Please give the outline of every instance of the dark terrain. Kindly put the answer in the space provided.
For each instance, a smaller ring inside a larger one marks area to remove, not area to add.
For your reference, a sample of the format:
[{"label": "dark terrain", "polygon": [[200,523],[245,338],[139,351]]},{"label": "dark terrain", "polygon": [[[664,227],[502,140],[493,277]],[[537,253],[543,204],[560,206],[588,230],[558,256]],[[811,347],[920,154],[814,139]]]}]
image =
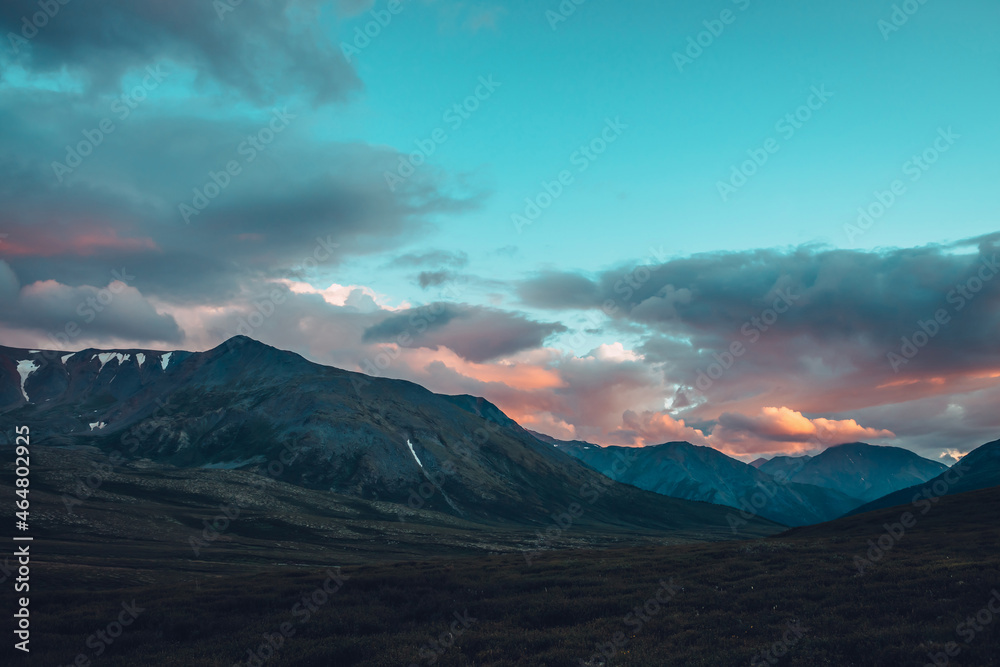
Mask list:
[{"label": "dark terrain", "polygon": [[[459,665],[744,665],[779,640],[793,621],[804,631],[780,663],[786,665],[924,665],[951,640],[961,644],[961,653],[950,666],[1000,665],[1000,622],[989,623],[967,644],[956,633],[959,624],[985,607],[1000,582],[1000,488],[943,498],[861,575],[855,562],[907,508],[894,508],[753,541],[710,544],[651,544],[620,549],[575,549],[543,553],[529,566],[519,553],[361,563],[332,548],[327,555],[274,534],[259,542],[253,557],[240,550],[208,548],[205,559],[196,559],[180,545],[171,552],[153,539],[88,541],[84,538],[36,541],[33,575],[34,637],[31,664],[68,665],[79,652],[93,657],[87,638],[116,619],[124,600],[146,610],[94,664],[113,666],[156,665],[234,665],[286,622],[296,631],[265,664],[394,666],[416,664]],[[292,611],[297,601],[323,584],[329,567],[342,564],[343,585],[306,620]],[[428,644],[448,631],[456,613],[477,619],[439,657]],[[643,620],[627,614],[655,597],[662,581],[676,587],[671,598]],[[614,657],[592,659],[600,646]],[[619,632],[619,647],[609,649]]]}]

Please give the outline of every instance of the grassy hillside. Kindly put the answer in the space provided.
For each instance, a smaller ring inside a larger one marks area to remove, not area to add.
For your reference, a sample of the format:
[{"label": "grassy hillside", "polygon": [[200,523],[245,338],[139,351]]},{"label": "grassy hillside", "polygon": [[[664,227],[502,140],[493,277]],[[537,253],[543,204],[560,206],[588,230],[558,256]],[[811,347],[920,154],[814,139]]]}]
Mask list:
[{"label": "grassy hillside", "polygon": [[[106,648],[94,664],[113,666],[154,665],[234,665],[254,654],[266,655],[265,633],[280,646],[263,665],[364,665],[370,667],[422,665],[534,666],[623,665],[747,665],[778,642],[789,641],[780,665],[924,665],[950,642],[961,643],[961,653],[947,664],[962,667],[1000,664],[1000,621],[984,625],[966,645],[961,624],[985,607],[1000,584],[1000,488],[942,498],[861,574],[856,563],[909,508],[895,508],[753,541],[706,544],[647,544],[615,549],[568,549],[541,553],[530,566],[519,552],[362,563],[295,542],[287,533],[244,546],[215,561],[159,551],[150,536],[82,547],[80,542],[36,542],[33,664],[70,664],[78,654],[96,658],[87,638],[114,621],[132,601],[143,610],[126,630]],[[374,530],[367,542],[374,553],[386,540]],[[501,541],[501,530],[475,539]],[[316,595],[313,611],[302,599]],[[290,635],[278,641],[283,625]]]}]

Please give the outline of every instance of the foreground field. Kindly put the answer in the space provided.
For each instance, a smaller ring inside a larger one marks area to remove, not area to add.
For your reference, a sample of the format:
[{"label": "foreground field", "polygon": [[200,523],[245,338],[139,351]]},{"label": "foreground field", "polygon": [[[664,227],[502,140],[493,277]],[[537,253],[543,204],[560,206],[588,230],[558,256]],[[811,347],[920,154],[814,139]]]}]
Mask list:
[{"label": "foreground field", "polygon": [[[560,550],[541,553],[530,565],[518,554],[344,566],[339,570],[316,566],[228,567],[232,574],[193,574],[188,563],[165,561],[159,570],[146,570],[129,559],[129,545],[109,545],[101,564],[37,563],[32,664],[68,665],[81,653],[95,664],[112,666],[289,665],[443,666],[749,665],[770,659],[781,665],[906,665],[945,664],[962,667],[1000,664],[1000,619],[988,607],[1000,583],[1000,488],[942,499],[902,534],[884,536],[907,508],[896,508],[759,540],[698,545],[642,546],[616,550]],[[113,640],[114,622],[123,614],[130,624]],[[881,539],[886,552],[868,552]]]}]

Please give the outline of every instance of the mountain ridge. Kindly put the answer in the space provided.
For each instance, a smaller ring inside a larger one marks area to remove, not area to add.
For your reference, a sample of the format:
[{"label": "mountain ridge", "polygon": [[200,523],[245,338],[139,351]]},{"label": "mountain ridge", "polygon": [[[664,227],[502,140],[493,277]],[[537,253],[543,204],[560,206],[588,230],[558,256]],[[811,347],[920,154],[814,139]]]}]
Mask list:
[{"label": "mountain ridge", "polygon": [[[46,356],[55,360],[22,377],[16,368],[38,359],[42,352],[0,347],[0,421],[27,425],[50,445],[93,445],[104,451],[127,451],[127,456],[188,468],[231,468],[273,475],[280,481],[369,500],[408,504],[480,522],[511,522],[545,527],[576,504],[585,510],[571,522],[576,526],[613,524],[636,529],[701,533],[714,540],[731,537],[723,507],[672,499],[613,482],[574,459],[539,442],[485,399],[442,396],[409,381],[373,377],[316,363],[245,337],[237,337],[205,352],[89,350]],[[765,535],[779,528],[763,518],[750,529]]]}]

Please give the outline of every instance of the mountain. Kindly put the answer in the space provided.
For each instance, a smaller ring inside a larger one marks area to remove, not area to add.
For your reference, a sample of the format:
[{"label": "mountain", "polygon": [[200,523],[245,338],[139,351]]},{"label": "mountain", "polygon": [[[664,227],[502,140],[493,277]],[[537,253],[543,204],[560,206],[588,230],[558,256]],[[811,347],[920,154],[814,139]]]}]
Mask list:
[{"label": "mountain", "polygon": [[[667,498],[616,483],[532,437],[484,399],[441,396],[410,382],[372,377],[316,364],[240,335],[213,349],[199,353],[138,350],[85,350],[70,354],[0,347],[0,435],[11,445],[13,425],[27,424],[38,441],[57,446],[92,446],[125,459],[143,458],[180,468],[235,469],[253,472],[309,489],[430,510],[481,523],[512,523],[542,527],[566,522],[566,512],[575,512],[570,522],[576,528],[593,525],[652,531],[681,531],[692,537],[719,538],[732,537],[723,508]],[[770,522],[758,520],[748,530],[762,535],[776,530]]]},{"label": "mountain", "polygon": [[948,468],[943,464],[923,458],[911,451],[895,447],[875,446],[864,443],[851,443],[832,447],[813,457],[777,457],[760,467],[761,471],[773,474],[782,471],[791,481],[834,489],[867,502],[888,494],[931,479]]},{"label": "mountain", "polygon": [[1000,486],[1000,439],[986,444],[971,452],[942,474],[923,483],[884,496],[853,510],[849,514],[854,515],[880,509],[913,503],[916,498],[924,499],[969,492],[992,487]]},{"label": "mountain", "polygon": [[806,464],[812,457],[808,455],[798,456],[777,456],[769,460],[763,459],[758,459],[751,465],[773,476],[782,474],[788,477],[800,467]]},{"label": "mountain", "polygon": [[[533,433],[536,437],[577,458],[596,470],[618,481],[671,497],[703,501],[734,508],[750,508],[767,518],[792,527],[825,521],[841,516],[862,502],[838,491],[799,483],[784,483],[765,473],[709,447],[696,446],[686,442],[675,442],[637,448],[611,446],[605,447],[579,441],[563,442],[541,434]],[[766,499],[759,508],[753,507],[754,500]]]}]

